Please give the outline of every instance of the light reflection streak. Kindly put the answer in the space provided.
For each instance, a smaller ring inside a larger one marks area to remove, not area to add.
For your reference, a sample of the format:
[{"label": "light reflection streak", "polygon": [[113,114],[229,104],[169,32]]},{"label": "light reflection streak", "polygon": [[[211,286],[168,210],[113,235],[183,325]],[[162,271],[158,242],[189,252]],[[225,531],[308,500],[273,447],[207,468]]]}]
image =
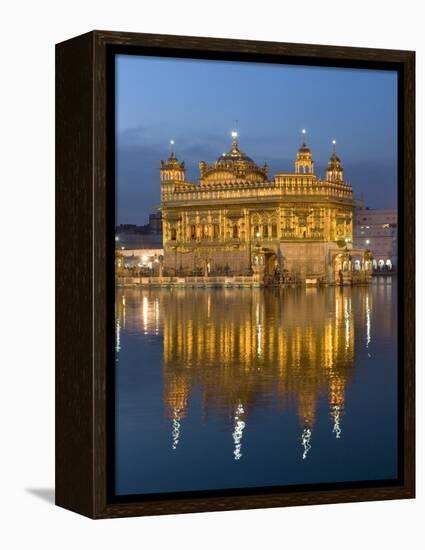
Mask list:
[{"label": "light reflection streak", "polygon": [[121,327],[120,326],[120,322],[118,318],[116,321],[116,344],[115,349],[117,353],[119,353],[121,349],[120,342],[120,331]]},{"label": "light reflection streak", "polygon": [[145,296],[143,298],[143,324],[144,334],[147,334],[148,328],[148,312],[149,314],[148,307],[148,298],[149,297]]},{"label": "light reflection streak", "polygon": [[333,433],[335,433],[335,438],[340,439],[342,431],[340,424],[340,407],[336,404],[333,408],[332,412],[332,416],[334,420]]},{"label": "light reflection streak", "polygon": [[367,293],[365,299],[366,320],[366,347],[367,349],[369,345],[371,340],[371,311],[369,301],[369,297]]},{"label": "light reflection streak", "polygon": [[180,439],[181,421],[180,412],[178,408],[176,408],[175,410],[174,408],[174,413],[172,423],[172,449],[176,451]]},{"label": "light reflection streak", "polygon": [[243,406],[240,402],[236,410],[234,419],[235,421],[233,435],[232,433],[234,444],[234,452],[233,452],[235,460],[239,460],[242,456],[241,450],[242,444],[243,431],[245,427],[245,422],[240,418],[245,413]]},{"label": "light reflection streak", "polygon": [[159,330],[159,298],[156,298],[155,301],[155,333],[158,334]]},{"label": "light reflection streak", "polygon": [[348,351],[350,344],[350,319],[349,306],[347,298],[344,297],[344,310],[345,330],[345,336],[346,348]]},{"label": "light reflection streak", "polygon": [[301,441],[303,449],[302,459],[305,460],[309,451],[311,450],[311,443],[312,430],[309,428],[305,428],[303,432],[301,437]]}]

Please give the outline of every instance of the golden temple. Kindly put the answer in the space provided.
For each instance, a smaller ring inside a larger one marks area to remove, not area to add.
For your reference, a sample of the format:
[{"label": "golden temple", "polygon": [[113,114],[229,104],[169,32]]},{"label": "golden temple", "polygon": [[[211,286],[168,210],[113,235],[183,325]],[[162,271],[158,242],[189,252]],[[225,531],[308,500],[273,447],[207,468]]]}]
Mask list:
[{"label": "golden temple", "polygon": [[173,150],[167,161],[161,161],[160,173],[163,226],[164,273],[173,276],[245,276],[262,283],[270,281],[345,284],[369,282],[372,268],[372,258],[368,250],[353,248],[353,210],[358,204],[354,198],[351,185],[345,181],[342,163],[336,152],[335,143],[327,166],[325,179],[320,179],[315,173],[312,154],[304,140],[297,153],[293,172],[278,172],[270,179],[267,163],[260,167],[240,149],[236,132],[232,132],[231,148],[210,165],[201,160],[199,182],[187,182],[185,162],[179,162]]}]

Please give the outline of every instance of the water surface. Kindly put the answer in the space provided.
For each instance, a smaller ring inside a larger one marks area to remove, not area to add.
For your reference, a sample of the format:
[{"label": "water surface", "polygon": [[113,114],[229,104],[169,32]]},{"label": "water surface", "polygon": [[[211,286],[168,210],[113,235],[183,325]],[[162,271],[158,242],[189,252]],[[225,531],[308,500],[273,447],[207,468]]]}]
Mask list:
[{"label": "water surface", "polygon": [[276,289],[116,289],[116,491],[118,495],[249,487],[387,479],[397,478],[397,332],[396,279],[381,277],[368,287]]}]

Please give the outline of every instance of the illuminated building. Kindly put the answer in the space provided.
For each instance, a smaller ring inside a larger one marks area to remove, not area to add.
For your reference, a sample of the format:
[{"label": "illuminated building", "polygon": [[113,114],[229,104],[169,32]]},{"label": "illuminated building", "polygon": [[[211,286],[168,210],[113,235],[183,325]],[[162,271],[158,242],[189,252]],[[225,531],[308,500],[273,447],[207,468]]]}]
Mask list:
[{"label": "illuminated building", "polygon": [[397,248],[398,220],[397,209],[375,209],[363,208],[361,209],[356,209],[354,215],[354,243],[356,247],[370,249],[373,256],[373,270],[377,272],[394,272],[397,268],[397,259],[398,255]]},{"label": "illuminated building", "polygon": [[293,172],[277,173],[270,179],[268,165],[259,166],[239,148],[236,132],[232,132],[231,148],[210,165],[203,161],[199,163],[200,177],[197,183],[187,181],[185,163],[179,161],[173,151],[167,161],[161,161],[160,171],[163,230],[164,267],[169,275],[191,276],[250,275],[262,281],[278,276],[290,282],[322,282],[348,284],[368,281],[371,269],[371,257],[362,249],[353,249],[353,211],[356,205],[350,184],[345,181],[342,163],[336,153],[335,144],[327,166],[325,179],[320,179],[315,173],[312,153],[304,141],[297,154]]}]

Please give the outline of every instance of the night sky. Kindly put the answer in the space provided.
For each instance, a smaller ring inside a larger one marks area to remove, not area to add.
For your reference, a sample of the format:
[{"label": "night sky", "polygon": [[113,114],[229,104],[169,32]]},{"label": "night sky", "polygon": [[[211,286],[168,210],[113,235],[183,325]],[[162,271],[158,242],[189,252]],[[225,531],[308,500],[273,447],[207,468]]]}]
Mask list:
[{"label": "night sky", "polygon": [[324,178],[326,163],[332,151],[332,140],[336,138],[338,155],[342,161],[346,178],[352,185],[356,198],[363,198],[366,206],[373,208],[391,208],[396,206],[397,164],[397,77],[395,72],[368,70],[176,59],[121,55],[116,57],[117,201],[117,223],[146,224],[149,213],[156,210],[160,203],[159,164],[169,156],[171,139],[175,140],[174,148],[179,161],[186,161],[188,181],[196,181],[199,175],[198,162],[203,159],[209,164],[230,148],[232,130],[239,131],[239,147],[261,166],[266,160],[270,167],[270,174],[293,171],[293,163],[302,139],[301,129],[307,129],[306,142],[312,151],[316,174]]}]

